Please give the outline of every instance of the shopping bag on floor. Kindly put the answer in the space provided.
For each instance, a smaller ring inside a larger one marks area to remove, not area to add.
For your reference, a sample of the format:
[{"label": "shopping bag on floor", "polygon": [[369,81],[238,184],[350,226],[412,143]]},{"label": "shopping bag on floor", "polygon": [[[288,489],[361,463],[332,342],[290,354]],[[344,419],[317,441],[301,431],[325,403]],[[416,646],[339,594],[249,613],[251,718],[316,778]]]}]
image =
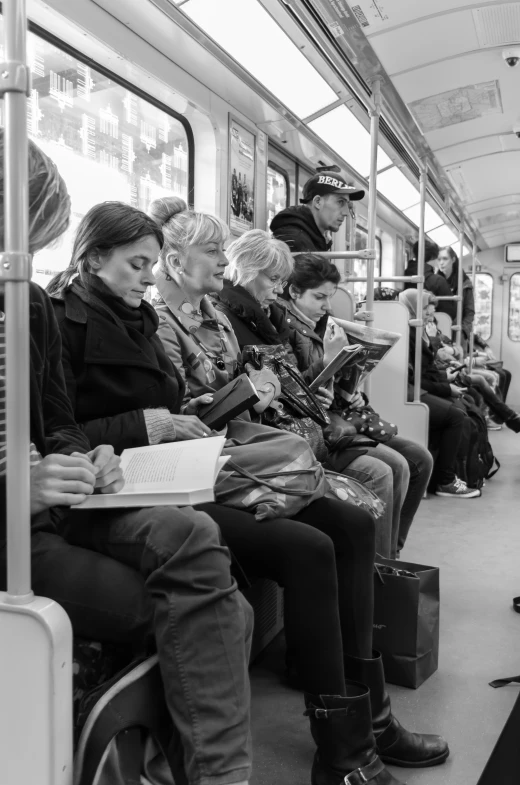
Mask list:
[{"label": "shopping bag on floor", "polygon": [[382,653],[385,670],[386,681],[405,687],[417,688],[437,670],[439,645],[439,568],[387,559],[378,556],[376,560],[374,595],[374,623],[373,646]]}]

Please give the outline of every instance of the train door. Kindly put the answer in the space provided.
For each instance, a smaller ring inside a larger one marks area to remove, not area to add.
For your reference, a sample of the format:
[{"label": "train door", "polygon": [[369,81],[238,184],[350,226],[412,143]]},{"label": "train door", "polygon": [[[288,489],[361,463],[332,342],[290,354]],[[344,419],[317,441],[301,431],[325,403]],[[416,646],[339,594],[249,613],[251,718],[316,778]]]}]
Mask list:
[{"label": "train door", "polygon": [[503,290],[502,317],[502,331],[501,340],[502,348],[501,355],[504,365],[512,374],[512,379],[507,401],[510,406],[520,407],[520,270],[513,270],[509,268],[504,270],[502,279],[504,283]]}]

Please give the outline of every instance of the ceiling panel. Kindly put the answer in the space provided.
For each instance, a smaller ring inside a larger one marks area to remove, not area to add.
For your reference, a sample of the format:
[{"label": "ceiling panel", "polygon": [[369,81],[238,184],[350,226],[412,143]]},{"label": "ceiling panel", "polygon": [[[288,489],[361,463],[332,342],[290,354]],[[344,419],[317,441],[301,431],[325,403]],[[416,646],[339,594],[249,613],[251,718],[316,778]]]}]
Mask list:
[{"label": "ceiling panel", "polygon": [[482,214],[486,213],[494,209],[507,207],[510,205],[516,205],[520,204],[520,187],[516,190],[519,192],[500,196],[497,198],[478,201],[468,205],[468,211],[477,218]]},{"label": "ceiling panel", "polygon": [[385,34],[371,39],[370,43],[381,60],[390,76],[403,71],[479,48],[478,42],[470,11],[463,11],[449,15],[449,25],[443,16],[434,17],[409,26],[392,30]]},{"label": "ceiling panel", "polygon": [[[426,17],[430,17],[453,10],[454,0],[436,0],[435,5],[427,3],[423,0],[376,0],[350,0],[349,5],[359,10],[365,19],[358,17],[362,23],[364,32],[368,37],[377,36],[394,27],[407,24],[414,20]],[[458,9],[475,5],[474,0],[457,0],[456,5]]]},{"label": "ceiling panel", "polygon": [[436,150],[436,156],[441,165],[446,166],[471,158],[501,152],[503,148],[497,135],[479,138],[458,144],[448,146],[443,149]]},{"label": "ceiling panel", "polygon": [[514,193],[520,190],[520,151],[495,155],[470,161],[461,165],[464,178],[474,198],[473,202],[498,197],[505,193]]}]

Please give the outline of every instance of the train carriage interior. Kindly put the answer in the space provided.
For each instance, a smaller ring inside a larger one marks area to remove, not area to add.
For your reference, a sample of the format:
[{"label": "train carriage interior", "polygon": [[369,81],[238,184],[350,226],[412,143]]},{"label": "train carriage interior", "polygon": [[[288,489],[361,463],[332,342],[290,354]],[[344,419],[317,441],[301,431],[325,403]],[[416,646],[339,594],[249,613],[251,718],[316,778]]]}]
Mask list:
[{"label": "train carriage interior", "polygon": [[[58,166],[71,197],[71,223],[59,240],[34,255],[31,280],[43,287],[69,264],[74,233],[91,207],[103,201],[121,201],[146,212],[156,198],[178,196],[198,211],[218,216],[231,230],[228,244],[253,228],[267,231],[278,212],[300,204],[305,183],[317,172],[339,173],[365,193],[330,238],[341,280],[330,303],[334,317],[398,333],[403,337],[370,377],[370,401],[375,411],[398,426],[400,435],[428,448],[429,412],[416,381],[414,395],[408,390],[410,355],[410,315],[399,299],[418,242],[453,248],[474,292],[475,315],[465,351],[475,347],[474,336],[488,347],[499,366],[511,372],[506,406],[520,411],[520,2],[488,0],[145,0],[27,0],[27,60],[32,82],[27,99],[27,134]],[[388,690],[401,723],[426,733],[441,732],[450,742],[451,755],[443,766],[403,769],[390,766],[390,771],[408,785],[476,785],[518,696],[518,684],[492,690],[488,682],[518,673],[518,617],[512,610],[512,598],[520,593],[518,495],[520,464],[519,433],[488,419],[488,438],[501,470],[484,484],[479,497],[466,501],[435,497],[431,487],[420,505],[401,560],[440,569],[440,637],[438,669],[416,690],[390,683]],[[251,664],[253,765],[252,785],[307,784],[313,756],[301,696],[285,679],[284,591],[271,580],[259,580],[244,591],[256,614]],[[463,345],[462,297],[454,299],[456,318],[439,312],[438,327],[457,346]],[[481,785],[520,783],[520,762],[514,778],[481,781]],[[9,706],[2,700],[0,729],[9,727]],[[0,779],[0,785],[23,785],[19,779]],[[9,120],[1,101],[0,125]],[[52,785],[73,785],[65,779]]]}]

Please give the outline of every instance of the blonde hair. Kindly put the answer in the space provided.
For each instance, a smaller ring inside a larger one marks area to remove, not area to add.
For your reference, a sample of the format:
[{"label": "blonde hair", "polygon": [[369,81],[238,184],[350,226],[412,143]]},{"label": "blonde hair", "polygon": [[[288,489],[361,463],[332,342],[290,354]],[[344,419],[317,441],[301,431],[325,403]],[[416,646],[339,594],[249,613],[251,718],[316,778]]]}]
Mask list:
[{"label": "blonde hair", "polygon": [[229,235],[229,229],[219,218],[189,209],[184,201],[179,197],[162,197],[153,201],[149,209],[149,214],[162,229],[164,237],[164,243],[160,255],[160,267],[167,272],[166,258],[168,253],[173,252],[182,258],[190,246],[201,245],[211,242],[225,242]]},{"label": "blonde hair", "polygon": [[270,275],[279,275],[282,280],[287,280],[293,270],[293,259],[288,245],[282,241],[274,238],[267,232],[259,229],[255,229],[247,232],[233,242],[228,248],[226,253],[229,263],[224,275],[235,285],[246,286],[254,280],[260,272],[266,272]]},{"label": "blonde hair", "polygon": [[[58,238],[67,228],[69,223],[71,204],[66,185],[55,164],[33,141],[29,139],[28,148],[28,180],[29,202],[29,251],[33,254],[42,249]],[[3,164],[4,156],[5,137],[4,130],[0,128],[0,246],[4,249],[4,211],[3,207],[5,188],[5,176]]]}]

